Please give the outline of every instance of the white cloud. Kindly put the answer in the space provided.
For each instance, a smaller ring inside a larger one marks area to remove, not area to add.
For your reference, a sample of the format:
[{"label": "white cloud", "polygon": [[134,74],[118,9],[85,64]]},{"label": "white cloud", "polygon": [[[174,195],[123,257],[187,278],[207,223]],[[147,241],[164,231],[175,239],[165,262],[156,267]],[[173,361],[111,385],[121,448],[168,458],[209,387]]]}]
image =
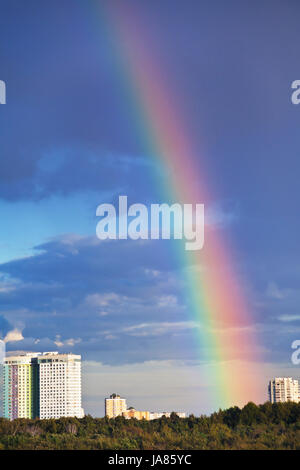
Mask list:
[{"label": "white cloud", "polygon": [[4,339],[5,344],[6,343],[11,342],[15,342],[23,340],[24,338],[22,334],[22,331],[17,328],[14,329],[8,332]]},{"label": "white cloud", "polygon": [[80,338],[74,339],[76,338],[70,338],[66,340],[65,340],[64,344],[70,346],[75,346],[73,345],[77,344],[81,342],[81,339]]},{"label": "white cloud", "polygon": [[152,278],[156,278],[160,276],[161,274],[162,273],[158,270],[152,269],[145,268],[147,269],[144,269],[145,274],[148,276]]},{"label": "white cloud", "polygon": [[108,312],[104,310],[102,310],[99,312],[99,316],[103,316],[101,317],[106,316],[108,315]]},{"label": "white cloud", "polygon": [[113,340],[117,339],[117,336],[116,335],[108,334],[104,337],[104,339],[109,340]]},{"label": "white cloud", "polygon": [[17,288],[15,286],[7,284],[0,284],[0,293],[8,293],[13,291]]},{"label": "white cloud", "polygon": [[176,296],[172,295],[166,295],[159,297],[159,298],[157,303],[158,307],[163,307],[161,308],[168,307],[173,306],[173,307],[178,305],[178,301]]},{"label": "white cloud", "polygon": [[60,335],[58,335],[57,334],[56,339],[54,342],[56,346],[60,348],[61,346],[62,348],[64,344],[60,339]]},{"label": "white cloud", "polygon": [[280,315],[278,318],[279,321],[284,322],[288,322],[299,321],[300,319],[300,315]]},{"label": "white cloud", "polygon": [[71,347],[81,342],[81,338],[73,339],[75,338],[70,338],[63,341],[62,339],[61,341],[61,337],[60,335],[56,335],[56,339],[55,339],[54,343],[57,347],[61,348],[65,346],[71,346]]},{"label": "white cloud", "polygon": [[97,293],[93,294],[89,294],[86,298],[86,303],[94,307],[106,307],[110,305],[112,303],[120,302],[128,299],[126,298],[128,297],[118,295],[118,294],[112,292],[110,293],[99,294]]},{"label": "white cloud", "polygon": [[122,329],[122,332],[128,333],[132,336],[146,336],[161,335],[170,332],[176,332],[200,327],[198,323],[190,321],[186,321],[184,322],[161,322],[145,323],[129,326],[131,327],[126,327]]},{"label": "white cloud", "polygon": [[106,293],[97,293],[86,295],[83,305],[86,309],[90,310],[90,309],[98,311],[97,314],[102,317],[112,314],[125,312],[126,311],[139,313],[152,311],[153,307],[157,309],[171,309],[174,313],[175,309],[180,311],[184,307],[179,304],[177,296],[168,293],[157,295],[152,295],[151,304],[147,300],[142,294],[138,296],[130,296],[130,297],[112,292]]}]

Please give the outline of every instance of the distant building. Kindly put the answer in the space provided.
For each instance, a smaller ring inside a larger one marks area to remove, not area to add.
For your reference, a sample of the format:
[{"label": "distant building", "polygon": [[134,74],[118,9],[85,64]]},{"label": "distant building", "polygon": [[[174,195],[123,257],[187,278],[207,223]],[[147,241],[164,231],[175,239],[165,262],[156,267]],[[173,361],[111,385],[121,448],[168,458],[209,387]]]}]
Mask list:
[{"label": "distant building", "polygon": [[[171,416],[171,412],[159,412],[139,411],[132,407],[127,409],[126,400],[125,398],[121,398],[118,394],[113,394],[109,396],[111,397],[105,399],[105,415],[109,418],[115,418],[118,416],[122,416],[128,419],[134,418],[138,420],[143,420],[141,419],[149,420],[158,419],[164,416],[168,418]],[[174,412],[180,418],[185,418],[186,414],[182,412]]]},{"label": "distant building", "polygon": [[273,378],[269,383],[268,390],[269,396],[269,400],[271,403],[275,403],[292,402],[299,403],[299,385],[298,381],[291,378]]},{"label": "distant building", "polygon": [[[171,412],[150,412],[150,416],[149,418],[150,420],[159,419],[163,417],[164,415],[166,418],[170,418],[171,414]],[[184,418],[186,417],[186,413],[182,412],[175,412],[176,415],[180,418]]]},{"label": "distant building", "polygon": [[150,420],[150,412],[148,411],[138,411],[136,410],[132,407],[129,408],[129,409],[122,413],[122,416],[126,418],[127,419],[136,418],[134,419],[140,420],[144,419],[146,420]]},{"label": "distant building", "polygon": [[56,352],[50,352],[46,353],[27,353],[20,355],[6,357],[4,361],[4,416],[11,420],[18,418],[34,418],[38,417],[41,419],[67,417],[76,417],[81,418],[84,414],[81,404],[81,356],[70,354],[59,354]]},{"label": "distant building", "polygon": [[113,394],[109,396],[111,397],[105,399],[105,415],[109,418],[115,418],[118,416],[122,416],[122,413],[127,411],[126,399],[125,398],[121,398],[118,394]]}]

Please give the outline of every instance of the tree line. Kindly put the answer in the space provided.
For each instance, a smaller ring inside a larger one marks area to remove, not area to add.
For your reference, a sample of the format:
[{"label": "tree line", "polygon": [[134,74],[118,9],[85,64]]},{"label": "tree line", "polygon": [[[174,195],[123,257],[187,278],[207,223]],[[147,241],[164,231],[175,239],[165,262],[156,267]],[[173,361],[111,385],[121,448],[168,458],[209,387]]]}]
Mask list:
[{"label": "tree line", "polygon": [[242,408],[234,407],[216,412],[209,416],[204,415],[197,417],[193,415],[183,419],[172,413],[170,418],[163,417],[157,420],[150,421],[131,419],[127,420],[121,416],[115,419],[101,418],[94,418],[88,415],[81,419],[73,418],[66,418],[43,420],[18,419],[11,421],[4,418],[0,418],[0,449],[28,449],[43,450],[86,449],[141,450],[145,449],[156,450],[230,449],[300,449],[300,404],[292,403],[272,404],[268,402],[258,406],[251,402]]}]

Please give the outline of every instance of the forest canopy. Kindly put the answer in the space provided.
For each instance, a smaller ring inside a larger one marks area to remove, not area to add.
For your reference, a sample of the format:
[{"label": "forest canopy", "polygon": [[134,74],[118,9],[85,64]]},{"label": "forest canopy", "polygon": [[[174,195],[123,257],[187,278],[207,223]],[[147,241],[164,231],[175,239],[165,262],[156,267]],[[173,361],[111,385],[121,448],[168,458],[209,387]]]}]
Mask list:
[{"label": "forest canopy", "polygon": [[150,421],[131,419],[120,417],[114,419],[102,418],[94,418],[88,415],[81,419],[73,418],[66,418],[43,420],[17,419],[11,422],[4,418],[0,418],[0,449],[28,449],[43,450],[89,449],[98,450],[106,449],[121,450],[174,450],[213,449],[300,449],[300,404],[292,403],[272,404],[268,402],[258,406],[250,402],[243,408],[234,407],[216,412],[209,416],[196,417],[192,415],[183,419],[172,413],[170,418],[163,417],[157,420]]}]

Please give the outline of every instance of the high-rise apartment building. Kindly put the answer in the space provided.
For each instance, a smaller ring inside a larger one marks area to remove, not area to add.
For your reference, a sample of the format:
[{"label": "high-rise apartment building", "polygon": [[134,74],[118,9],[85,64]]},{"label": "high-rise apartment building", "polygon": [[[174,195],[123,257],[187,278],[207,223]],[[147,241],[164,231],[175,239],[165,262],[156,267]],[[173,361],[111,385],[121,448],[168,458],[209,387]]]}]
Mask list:
[{"label": "high-rise apartment building", "polygon": [[299,385],[298,381],[291,378],[273,378],[269,383],[268,389],[269,397],[270,402],[275,403],[290,402],[294,402],[299,403]]},{"label": "high-rise apartment building", "polygon": [[76,417],[81,418],[84,414],[81,405],[81,356],[70,354],[59,354],[55,352],[49,352],[38,357],[39,381],[39,415],[40,419],[58,418],[62,416],[67,417]]},{"label": "high-rise apartment building", "polygon": [[34,418],[38,416],[38,376],[37,355],[26,354],[21,356],[13,356],[9,357],[4,360],[4,417],[5,417],[11,420],[18,418]]},{"label": "high-rise apartment building", "polygon": [[105,399],[105,415],[109,418],[115,418],[118,416],[122,416],[122,413],[127,411],[126,399],[122,398],[118,395],[117,394],[113,394],[109,396],[111,397]]},{"label": "high-rise apartment building", "polygon": [[84,413],[81,404],[81,356],[70,354],[59,354],[55,352],[47,353],[30,353],[22,355],[7,357],[4,362],[4,416],[9,419],[24,418],[31,418],[40,417],[41,419],[50,418],[71,417],[83,417]]}]

